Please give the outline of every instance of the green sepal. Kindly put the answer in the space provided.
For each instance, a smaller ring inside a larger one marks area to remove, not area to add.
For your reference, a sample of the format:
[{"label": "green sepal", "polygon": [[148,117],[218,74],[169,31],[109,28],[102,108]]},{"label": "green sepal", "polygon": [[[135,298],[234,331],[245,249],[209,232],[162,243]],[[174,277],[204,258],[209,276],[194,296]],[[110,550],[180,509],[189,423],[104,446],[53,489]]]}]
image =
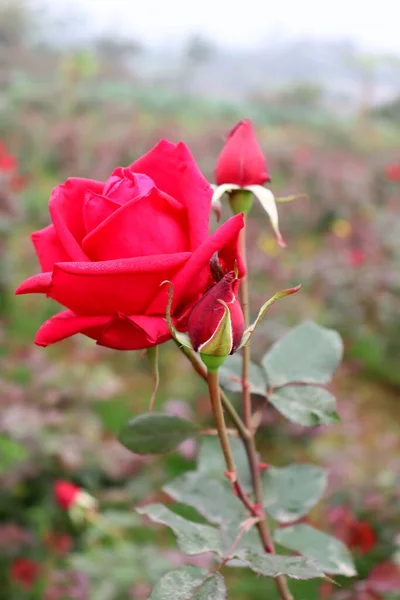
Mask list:
[{"label": "green sepal", "polygon": [[223,364],[227,357],[228,356],[216,356],[205,354],[200,353],[200,356],[203,362],[206,366],[209,371],[217,371],[222,364]]},{"label": "green sepal", "polygon": [[248,344],[253,333],[260,323],[264,316],[268,308],[277,300],[286,296],[296,293],[301,287],[301,284],[292,288],[286,289],[281,291],[277,293],[271,298],[262,306],[256,319],[253,324],[248,327],[245,331],[238,349],[239,349]]},{"label": "green sepal", "polygon": [[245,189],[241,189],[237,190],[234,190],[229,193],[229,199],[230,205],[234,214],[244,213],[245,217],[249,212],[253,204],[253,193]]},{"label": "green sepal", "polygon": [[225,359],[230,353],[232,349],[233,343],[232,325],[229,308],[225,302],[222,299],[218,300],[224,307],[224,313],[216,329],[209,340],[208,340],[199,346],[198,351],[201,356],[206,355],[214,357],[222,357]]}]

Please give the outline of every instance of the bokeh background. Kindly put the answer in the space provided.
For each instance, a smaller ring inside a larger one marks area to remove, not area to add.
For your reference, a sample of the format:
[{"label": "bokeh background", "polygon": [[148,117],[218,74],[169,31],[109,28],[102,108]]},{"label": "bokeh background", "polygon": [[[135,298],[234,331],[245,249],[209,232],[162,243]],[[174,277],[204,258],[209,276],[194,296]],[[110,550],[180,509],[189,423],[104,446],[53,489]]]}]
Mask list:
[{"label": "bokeh background", "polygon": [[[149,587],[170,566],[186,562],[165,529],[148,527],[131,509],[136,504],[160,499],[162,484],[194,464],[196,444],[190,440],[169,458],[149,459],[129,454],[114,437],[129,415],[146,409],[152,388],[151,370],[138,353],[120,353],[96,346],[81,336],[45,350],[32,345],[36,329],[59,308],[52,301],[36,296],[13,298],[15,286],[38,269],[29,233],[50,223],[46,205],[52,188],[71,175],[105,180],[116,165],[128,165],[163,137],[186,141],[209,180],[227,132],[240,118],[251,117],[266,155],[275,194],[307,193],[309,198],[280,206],[281,229],[288,244],[286,251],[278,248],[266,216],[255,206],[249,225],[252,311],[277,290],[302,282],[302,293],[273,307],[254,343],[254,360],[291,327],[307,317],[341,332],[347,353],[333,385],[342,423],[310,430],[288,424],[272,408],[267,409],[258,443],[269,463],[314,462],[329,468],[329,489],[321,505],[310,515],[311,522],[343,539],[353,550],[360,576],[340,588],[318,582],[291,584],[297,599],[393,600],[400,598],[400,576],[394,565],[400,562],[400,430],[398,401],[400,382],[400,46],[394,1],[336,2],[330,7],[311,2],[280,1],[279,6],[248,0],[237,7],[226,1],[174,2],[0,0],[0,597],[5,600],[140,600],[148,597]],[[157,403],[170,412],[211,424],[206,389],[169,343],[161,348],[161,387]],[[117,535],[74,525],[53,501],[53,482],[60,478],[73,481],[97,497]],[[250,574],[230,572],[229,576],[232,600],[275,598],[274,586]],[[363,582],[382,564],[387,584],[378,595],[368,595]]]}]

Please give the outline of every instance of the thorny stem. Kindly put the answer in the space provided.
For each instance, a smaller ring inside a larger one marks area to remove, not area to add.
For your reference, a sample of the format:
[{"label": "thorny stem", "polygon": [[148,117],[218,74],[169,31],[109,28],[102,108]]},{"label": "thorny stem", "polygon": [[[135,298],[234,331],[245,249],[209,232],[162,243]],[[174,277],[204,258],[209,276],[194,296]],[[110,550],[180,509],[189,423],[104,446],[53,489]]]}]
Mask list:
[{"label": "thorny stem", "polygon": [[[242,352],[243,361],[242,372],[242,395],[243,417],[246,429],[251,435],[247,439],[243,439],[250,469],[256,505],[259,506],[261,519],[257,525],[261,541],[267,553],[275,554],[275,548],[268,523],[263,506],[264,506],[260,466],[254,438],[254,431],[252,427],[252,418],[251,397],[249,380],[250,364],[250,345],[244,345]],[[246,224],[241,231],[239,243],[242,258],[246,271],[246,275],[242,278],[240,287],[241,295],[241,302],[244,318],[245,330],[249,325],[249,291],[247,269],[246,242]],[[289,590],[286,579],[284,575],[280,575],[275,579],[279,594],[282,600],[294,600]]]},{"label": "thorny stem", "polygon": [[[249,511],[252,516],[261,518],[257,526],[264,549],[269,553],[276,553],[265,514],[263,510],[263,498],[261,482],[261,476],[255,444],[252,431],[247,429],[240,417],[224,392],[219,388],[219,397],[224,407],[238,431],[238,433],[244,444],[249,463],[254,489],[256,503],[254,506],[245,493],[238,479],[233,486],[235,493]],[[205,380],[207,380],[207,371],[205,367],[198,357],[189,349],[178,346],[189,360],[197,373]],[[282,574],[275,579],[281,600],[294,600],[287,586],[286,579]]]},{"label": "thorny stem", "polygon": [[[247,430],[236,410],[222,389],[220,389],[220,395],[222,403],[226,411],[229,415],[239,434],[242,439],[246,439],[251,436],[250,431]],[[195,371],[206,381],[207,379],[207,369],[194,352],[189,349],[179,345],[178,346],[191,363]]]},{"label": "thorny stem", "polygon": [[220,394],[218,375],[218,370],[214,371],[209,370],[207,376],[207,380],[213,414],[227,468],[229,478],[233,485],[237,480],[237,475],[236,468],[231,449],[227,432]]}]

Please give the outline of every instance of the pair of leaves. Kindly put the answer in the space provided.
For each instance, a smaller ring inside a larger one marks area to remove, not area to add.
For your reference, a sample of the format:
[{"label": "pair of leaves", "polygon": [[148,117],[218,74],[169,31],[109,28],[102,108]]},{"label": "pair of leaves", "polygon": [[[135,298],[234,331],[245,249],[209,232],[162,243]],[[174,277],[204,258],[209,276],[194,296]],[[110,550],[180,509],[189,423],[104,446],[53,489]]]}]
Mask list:
[{"label": "pair of leaves", "polygon": [[[204,438],[200,449],[197,470],[182,474],[164,487],[164,491],[176,501],[190,506],[211,523],[218,524],[243,521],[247,514],[242,504],[233,494],[228,481],[222,477],[223,465],[218,463],[223,460],[222,453],[215,438]],[[282,468],[271,467],[263,473],[264,508],[273,518],[283,523],[292,523],[304,516],[317,504],[325,492],[327,481],[325,472],[322,468],[312,465],[295,464]],[[235,454],[236,462],[240,467],[241,480],[247,481],[250,477],[246,461],[246,456],[242,443],[234,437],[231,441]]]},{"label": "pair of leaves", "polygon": [[[229,550],[230,542],[224,535],[223,529],[190,521],[176,514],[161,504],[152,504],[137,509],[140,514],[148,516],[152,521],[166,525],[173,530],[177,538],[177,542],[181,550],[189,555],[193,555],[208,552],[213,552],[222,559],[229,558],[239,560],[243,566],[247,566],[257,573],[269,577],[276,577],[281,574],[285,574],[292,578],[307,579],[325,576],[323,571],[315,561],[302,557],[295,557],[266,554],[262,549],[238,545],[236,548]],[[231,524],[239,533],[240,523]]]},{"label": "pair of leaves", "polygon": [[[292,330],[272,347],[262,360],[261,366],[252,363],[250,367],[250,389],[253,394],[265,396],[271,387],[274,391],[269,397],[270,403],[290,421],[305,426],[316,426],[336,423],[339,419],[336,409],[336,400],[328,391],[316,386],[328,384],[341,359],[343,350],[341,338],[335,331],[321,327],[313,322],[305,322]],[[227,358],[220,370],[221,383],[228,391],[241,392],[242,358],[237,354]]]},{"label": "pair of leaves", "polygon": [[[285,574],[292,578],[305,579],[324,577],[324,572],[348,575],[354,574],[354,567],[350,554],[341,542],[308,526],[297,525],[275,530],[275,539],[282,547],[299,552],[303,556],[270,555],[263,552],[255,529],[244,534],[233,550],[233,542],[237,540],[241,525],[249,516],[240,501],[233,495],[229,484],[223,476],[222,452],[215,437],[206,437],[200,449],[196,471],[185,473],[164,487],[164,491],[175,501],[189,505],[209,522],[205,524],[189,521],[161,505],[150,505],[139,509],[140,514],[146,515],[155,522],[164,524],[174,531],[180,548],[189,555],[211,551],[221,560],[229,557],[228,564],[246,566],[258,574],[269,577]],[[310,465],[292,465],[284,468],[270,468],[263,475],[263,486],[265,494],[265,507],[270,515],[286,523],[292,523],[306,514],[320,499],[326,488],[326,476],[321,468]],[[197,574],[184,599],[226,598],[226,590],[221,579],[216,580],[211,576]],[[154,600],[167,600],[179,597],[182,581],[181,576],[191,581],[188,571],[184,568],[167,574],[154,589],[150,597]],[[245,470],[246,456],[242,443],[233,437],[232,442],[237,462],[243,471],[243,477],[248,476]],[[215,595],[207,596],[209,585]]]}]

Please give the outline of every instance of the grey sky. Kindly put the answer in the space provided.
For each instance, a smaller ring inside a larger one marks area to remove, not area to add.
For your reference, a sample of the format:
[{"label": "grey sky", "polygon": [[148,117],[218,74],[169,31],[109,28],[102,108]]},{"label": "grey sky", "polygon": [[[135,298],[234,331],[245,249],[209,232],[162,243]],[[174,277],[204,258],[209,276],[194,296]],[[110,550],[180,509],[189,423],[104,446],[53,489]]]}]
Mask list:
[{"label": "grey sky", "polygon": [[68,15],[73,7],[89,16],[94,31],[117,31],[124,35],[132,34],[149,43],[182,40],[193,32],[202,33],[222,44],[239,47],[250,47],[275,36],[280,39],[297,37],[348,38],[359,43],[364,49],[400,53],[399,15],[400,9],[399,0],[169,0],[41,0],[42,5],[51,5],[53,9]]}]

